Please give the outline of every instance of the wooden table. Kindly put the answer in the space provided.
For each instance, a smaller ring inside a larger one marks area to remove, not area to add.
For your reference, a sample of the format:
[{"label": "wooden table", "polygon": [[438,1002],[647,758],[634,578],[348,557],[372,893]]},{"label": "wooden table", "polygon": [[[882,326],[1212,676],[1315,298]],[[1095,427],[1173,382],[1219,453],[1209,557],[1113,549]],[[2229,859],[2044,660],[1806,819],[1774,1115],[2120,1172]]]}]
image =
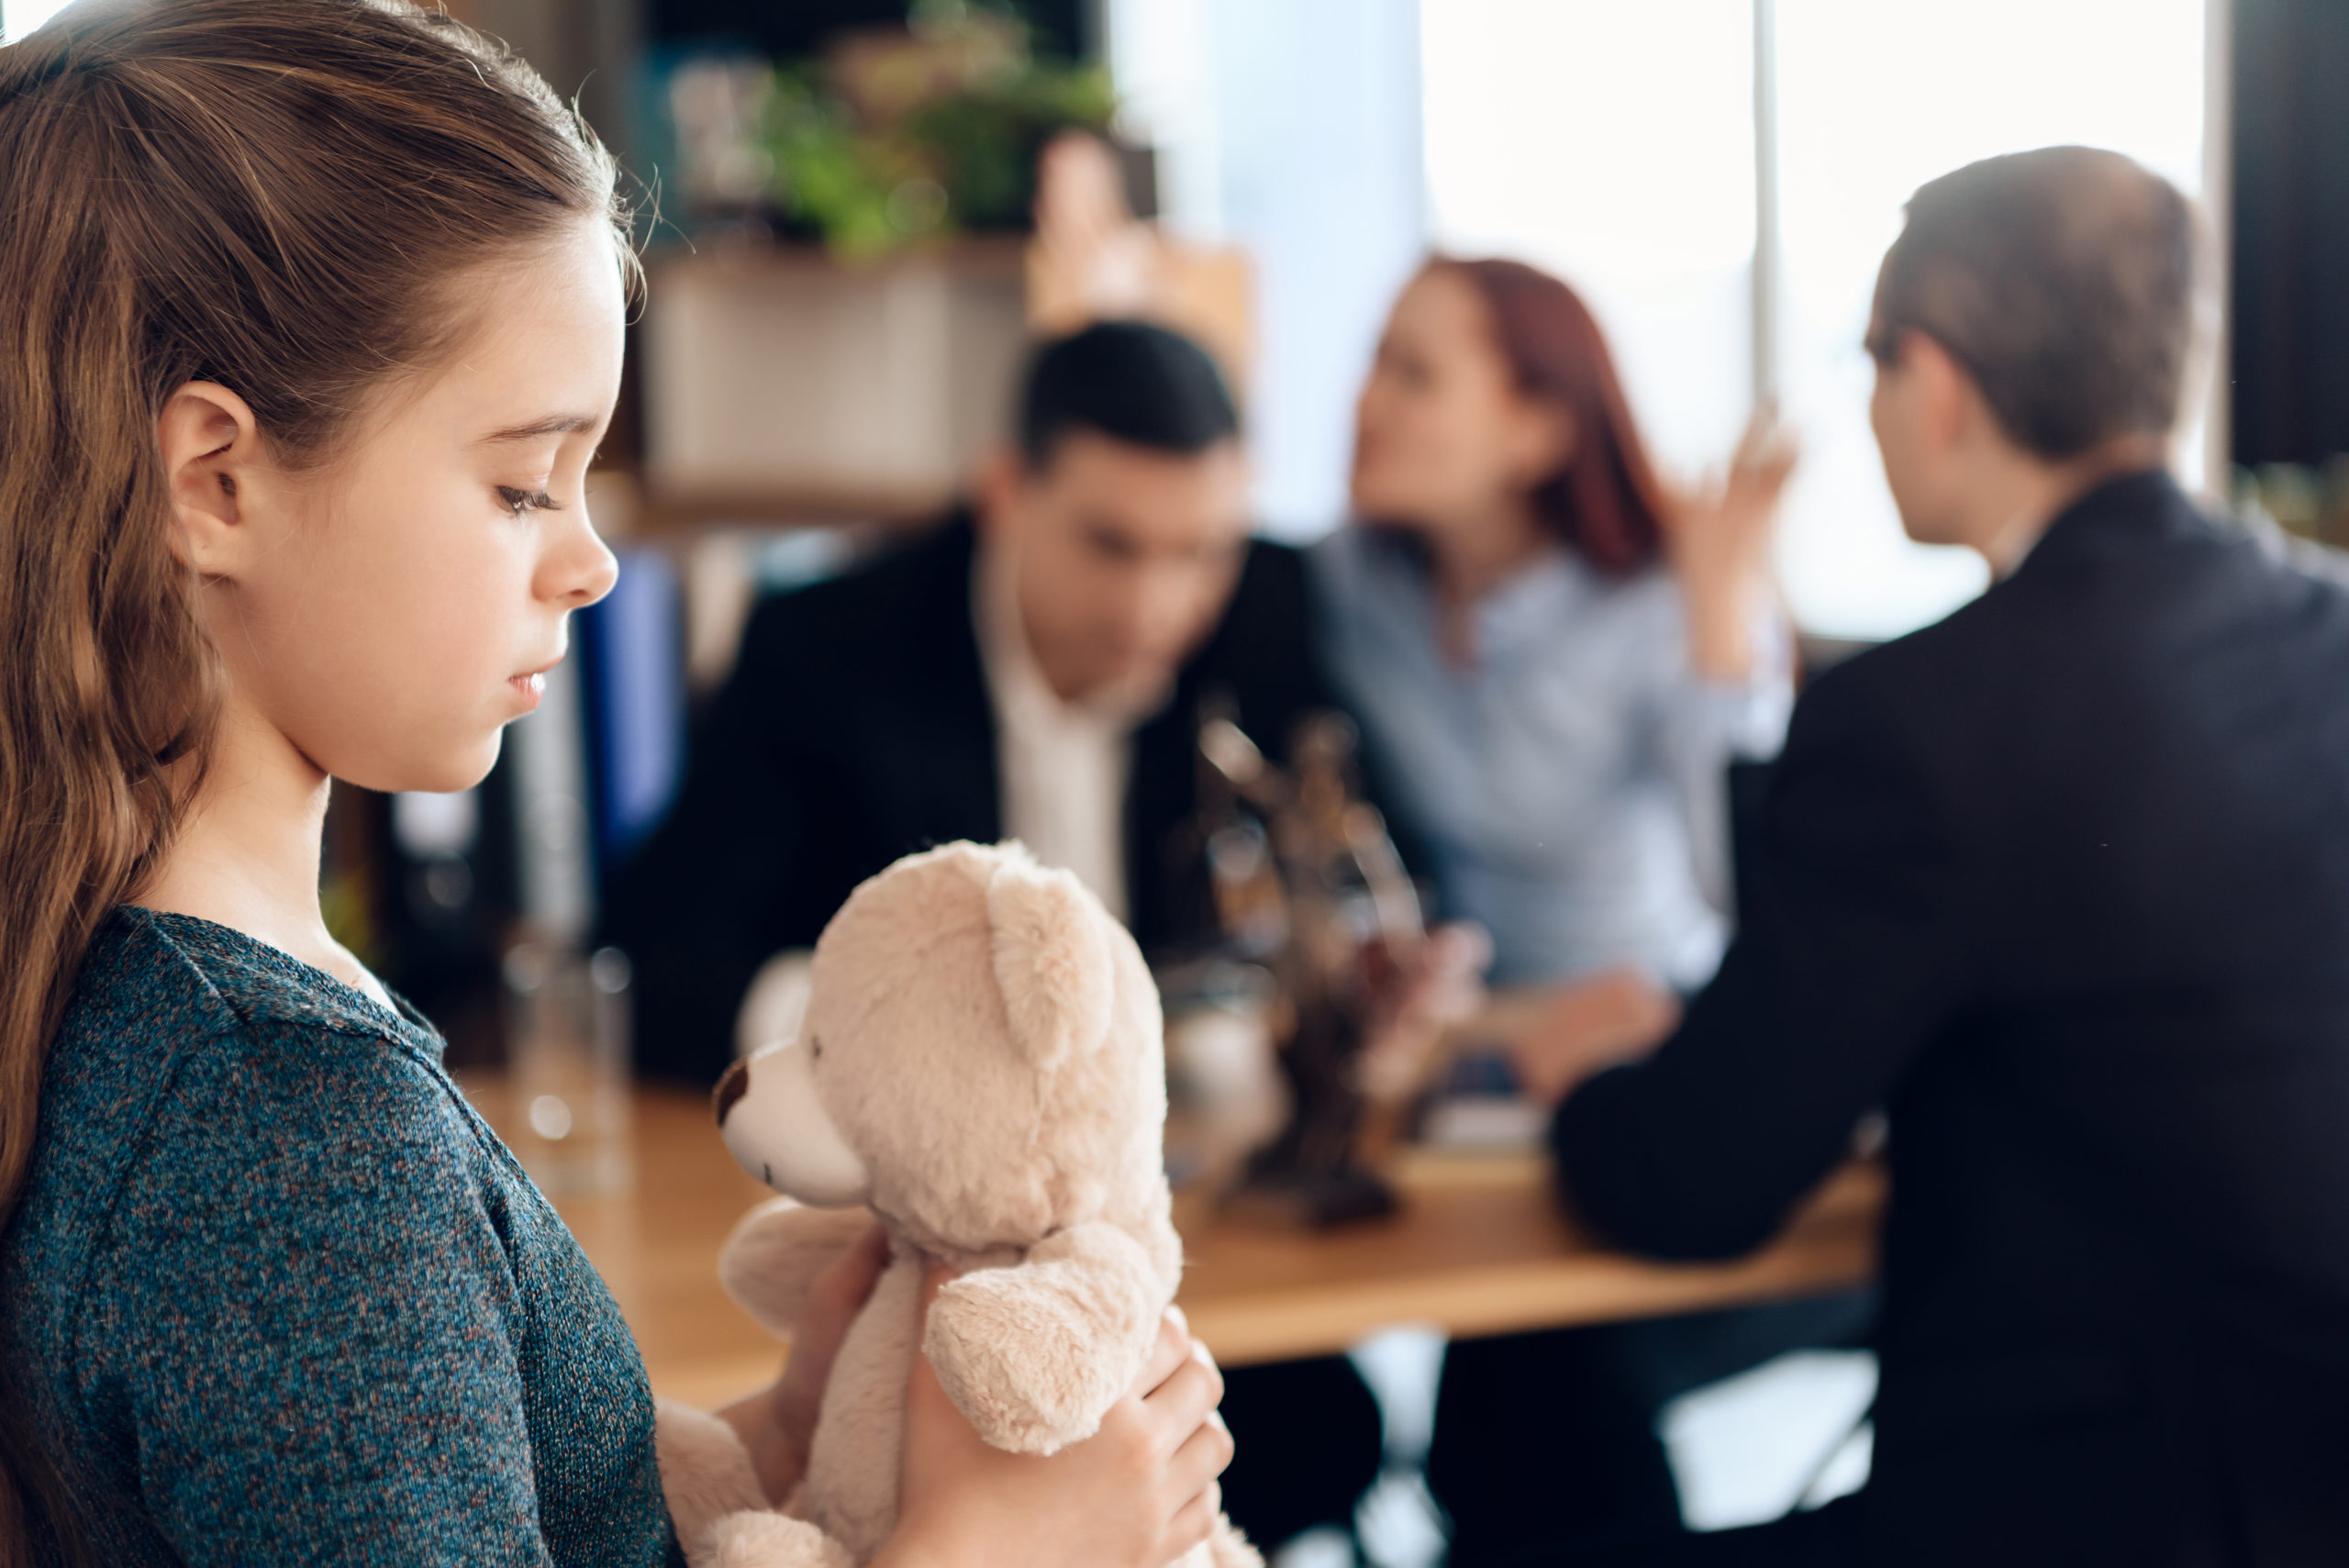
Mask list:
[{"label": "wooden table", "polygon": [[[1876,1167],[1857,1163],[1831,1177],[1775,1243],[1732,1264],[1662,1265],[1604,1251],[1559,1213],[1540,1160],[1531,1155],[1443,1155],[1410,1151],[1393,1171],[1407,1201],[1396,1218],[1317,1236],[1219,1217],[1204,1195],[1178,1194],[1176,1214],[1189,1260],[1180,1296],[1194,1330],[1227,1366],[1334,1351],[1383,1327],[1422,1322],[1464,1337],[1671,1314],[1817,1294],[1854,1284],[1872,1276],[1885,1182]],[[739,1168],[720,1145],[702,1095],[641,1088],[632,1101],[636,1188],[629,1196],[557,1196],[557,1206],[608,1284],[636,1335],[657,1393],[707,1407],[729,1400],[774,1376],[781,1349],[727,1298],[715,1280],[716,1251],[740,1214],[771,1194]],[[467,1078],[465,1089],[504,1137],[524,1141],[498,1078]]]}]

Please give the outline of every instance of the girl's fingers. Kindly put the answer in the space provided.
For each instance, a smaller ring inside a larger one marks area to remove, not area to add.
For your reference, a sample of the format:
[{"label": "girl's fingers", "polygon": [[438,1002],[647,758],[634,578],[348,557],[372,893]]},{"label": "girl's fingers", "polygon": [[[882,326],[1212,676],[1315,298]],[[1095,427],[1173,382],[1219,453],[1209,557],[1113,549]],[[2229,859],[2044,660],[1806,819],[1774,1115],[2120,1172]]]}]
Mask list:
[{"label": "girl's fingers", "polygon": [[817,1278],[813,1293],[819,1309],[851,1317],[867,1300],[888,1262],[890,1245],[886,1230],[875,1220],[849,1250]]},{"label": "girl's fingers", "polygon": [[1191,1343],[1178,1308],[1170,1307],[1163,1318],[1156,1340],[1130,1389],[1134,1396],[1146,1398],[1180,1368],[1191,1352]]},{"label": "girl's fingers", "polygon": [[1216,1526],[1221,1511],[1219,1489],[1211,1482],[1208,1488],[1186,1502],[1169,1520],[1162,1544],[1171,1561],[1207,1540]]},{"label": "girl's fingers", "polygon": [[1188,1358],[1142,1402],[1158,1438],[1160,1453],[1171,1454],[1201,1428],[1219,1404],[1222,1390],[1220,1374],[1210,1362],[1202,1358]]},{"label": "girl's fingers", "polygon": [[[908,1397],[910,1404],[952,1407],[926,1355],[918,1349],[910,1368]],[[927,1313],[940,1290],[956,1276],[952,1269],[933,1260],[925,1266],[918,1296],[919,1307],[925,1327]],[[917,1347],[921,1343],[921,1336],[917,1334]]]},{"label": "girl's fingers", "polygon": [[958,1420],[961,1415],[944,1391],[927,1355],[918,1351],[912,1358],[907,1391],[909,1425],[918,1419],[936,1418],[940,1412],[952,1412]]},{"label": "girl's fingers", "polygon": [[889,1233],[885,1224],[876,1218],[868,1227],[857,1245],[857,1252],[863,1263],[876,1277],[888,1264],[891,1255],[891,1242]]},{"label": "girl's fingers", "polygon": [[1220,1423],[1219,1409],[1225,1388],[1225,1383],[1219,1366],[1205,1345],[1193,1340],[1189,1344],[1189,1353],[1212,1377],[1213,1405],[1208,1413],[1208,1419]]},{"label": "girl's fingers", "polygon": [[931,1259],[926,1262],[918,1301],[925,1319],[928,1309],[942,1286],[956,1277],[955,1271],[942,1262]]},{"label": "girl's fingers", "polygon": [[1188,1498],[1215,1485],[1219,1476],[1229,1467],[1234,1453],[1234,1440],[1221,1420],[1211,1413],[1209,1418],[1195,1429],[1175,1451],[1165,1468],[1169,1496]]}]

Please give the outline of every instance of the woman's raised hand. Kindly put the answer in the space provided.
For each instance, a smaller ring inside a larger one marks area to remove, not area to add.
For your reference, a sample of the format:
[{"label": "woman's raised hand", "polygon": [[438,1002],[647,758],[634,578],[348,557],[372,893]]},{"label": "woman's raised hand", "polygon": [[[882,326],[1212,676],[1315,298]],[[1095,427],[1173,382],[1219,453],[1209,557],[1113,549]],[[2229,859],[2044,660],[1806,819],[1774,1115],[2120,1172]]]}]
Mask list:
[{"label": "woman's raised hand", "polygon": [[1690,662],[1700,677],[1725,682],[1742,681],[1753,669],[1755,607],[1769,582],[1769,552],[1778,504],[1798,456],[1797,445],[1765,408],[1750,419],[1723,479],[1674,499],[1665,520],[1667,551],[1687,607]]},{"label": "woman's raised hand", "polygon": [[[1178,1311],[1170,1308],[1144,1371],[1092,1437],[1045,1458],[1008,1453],[983,1443],[944,1393],[924,1356],[917,1355],[909,1382],[899,1526],[872,1568],[1161,1568],[1208,1538],[1221,1510],[1218,1478],[1232,1456],[1232,1440],[1217,1412],[1223,1381],[1205,1350],[1191,1340]],[[925,1284],[925,1302],[950,1275],[934,1268]]]}]

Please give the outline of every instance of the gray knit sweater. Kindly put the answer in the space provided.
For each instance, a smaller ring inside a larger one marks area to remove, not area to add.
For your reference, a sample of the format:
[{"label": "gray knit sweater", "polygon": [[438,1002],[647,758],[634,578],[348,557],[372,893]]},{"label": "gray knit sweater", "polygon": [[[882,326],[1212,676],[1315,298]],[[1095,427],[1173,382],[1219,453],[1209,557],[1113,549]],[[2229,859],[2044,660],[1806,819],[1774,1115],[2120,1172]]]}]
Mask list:
[{"label": "gray knit sweater", "polygon": [[123,906],[94,943],[46,1071],[36,1161],[21,1207],[0,1245],[0,1353],[83,1503],[82,1526],[106,1563],[662,1564],[675,1550],[657,1484],[651,1398],[639,1355],[616,1306],[562,1223],[442,1072],[439,1037],[410,1010],[396,1018],[361,994],[256,940],[209,922]]}]

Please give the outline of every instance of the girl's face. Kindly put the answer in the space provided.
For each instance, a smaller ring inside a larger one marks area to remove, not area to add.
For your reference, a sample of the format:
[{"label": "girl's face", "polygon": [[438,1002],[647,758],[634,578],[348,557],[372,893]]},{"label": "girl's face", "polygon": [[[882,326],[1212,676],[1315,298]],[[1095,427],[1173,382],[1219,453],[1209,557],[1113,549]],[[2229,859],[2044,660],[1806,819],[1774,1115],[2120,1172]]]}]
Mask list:
[{"label": "girl's face", "polygon": [[[583,495],[586,469],[613,411],[622,361],[624,296],[609,231],[584,221],[560,241],[483,277],[470,297],[479,324],[442,369],[391,394],[323,471],[294,475],[270,463],[235,395],[200,383],[177,395],[164,413],[163,432],[184,550],[206,580],[203,613],[232,678],[228,724],[264,720],[323,773],[376,790],[451,791],[477,783],[496,759],[503,727],[536,707],[545,673],[564,655],[568,613],[601,598],[615,582],[616,562],[591,528]],[[207,461],[173,462],[175,421],[220,439]]]},{"label": "girl's face", "polygon": [[1490,312],[1474,283],[1440,266],[1420,272],[1395,305],[1357,406],[1357,435],[1351,481],[1352,508],[1360,518],[1434,530],[1486,517],[1520,500],[1563,462],[1569,433],[1564,414],[1523,395],[1494,338]]}]

